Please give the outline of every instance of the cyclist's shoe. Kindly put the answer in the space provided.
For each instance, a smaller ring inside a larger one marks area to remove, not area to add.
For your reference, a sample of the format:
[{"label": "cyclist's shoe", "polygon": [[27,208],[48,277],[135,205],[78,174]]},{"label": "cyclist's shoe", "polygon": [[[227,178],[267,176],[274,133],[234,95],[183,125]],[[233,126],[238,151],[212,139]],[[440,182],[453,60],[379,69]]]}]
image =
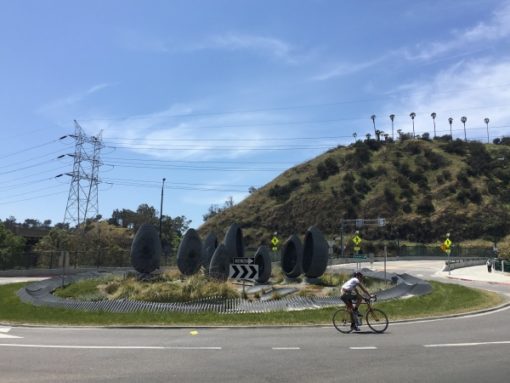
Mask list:
[{"label": "cyclist's shoe", "polygon": [[360,330],[360,329],[357,325],[353,324],[351,324],[351,329],[357,332],[361,331]]}]

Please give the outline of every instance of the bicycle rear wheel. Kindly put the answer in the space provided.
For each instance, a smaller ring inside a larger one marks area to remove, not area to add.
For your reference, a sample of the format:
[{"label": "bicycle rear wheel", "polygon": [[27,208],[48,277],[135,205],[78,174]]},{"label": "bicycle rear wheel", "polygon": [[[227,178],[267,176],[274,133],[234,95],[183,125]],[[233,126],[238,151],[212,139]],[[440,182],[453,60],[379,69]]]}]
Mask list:
[{"label": "bicycle rear wheel", "polygon": [[333,318],[333,323],[335,327],[339,332],[344,333],[349,333],[352,331],[351,324],[351,314],[344,308],[340,308],[334,313]]},{"label": "bicycle rear wheel", "polygon": [[387,329],[389,322],[386,314],[382,311],[375,308],[367,312],[366,317],[366,321],[369,327],[375,332],[379,333],[383,333]]}]

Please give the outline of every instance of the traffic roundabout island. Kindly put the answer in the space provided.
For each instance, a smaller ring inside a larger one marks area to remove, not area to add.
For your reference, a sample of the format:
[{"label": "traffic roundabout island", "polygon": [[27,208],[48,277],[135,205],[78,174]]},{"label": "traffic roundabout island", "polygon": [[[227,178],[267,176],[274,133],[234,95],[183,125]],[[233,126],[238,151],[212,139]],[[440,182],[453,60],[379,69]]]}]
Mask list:
[{"label": "traffic roundabout island", "polygon": [[[63,282],[61,277],[34,282],[20,289],[17,294],[23,302],[38,306],[42,306],[99,312],[125,313],[138,311],[155,312],[175,312],[190,313],[207,311],[221,313],[256,313],[313,309],[342,305],[343,303],[338,296],[325,296],[315,295],[299,296],[300,287],[295,284],[254,284],[246,287],[246,294],[260,296],[257,300],[242,298],[226,298],[211,297],[185,302],[155,302],[124,299],[89,301],[57,297],[53,292],[63,285],[67,285],[85,279],[105,277],[105,273],[95,271],[66,276]],[[395,274],[387,273],[386,278],[388,282],[389,288],[377,293],[378,299],[382,301],[412,296],[428,294],[432,291],[432,286],[427,282],[407,274]],[[362,269],[363,273],[368,277],[384,281],[385,273]],[[344,272],[350,273],[355,270],[345,269]],[[119,275],[126,272],[118,272]]]}]

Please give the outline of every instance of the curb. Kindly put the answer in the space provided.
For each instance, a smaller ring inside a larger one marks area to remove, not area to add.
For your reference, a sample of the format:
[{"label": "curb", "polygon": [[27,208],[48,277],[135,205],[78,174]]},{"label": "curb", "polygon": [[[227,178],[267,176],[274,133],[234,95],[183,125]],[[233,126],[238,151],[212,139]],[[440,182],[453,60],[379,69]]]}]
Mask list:
[{"label": "curb", "polygon": [[474,279],[471,279],[463,277],[456,277],[448,276],[445,278],[450,279],[459,280],[473,282],[478,282],[491,284],[496,285],[503,285],[510,286],[510,282],[490,281]]}]

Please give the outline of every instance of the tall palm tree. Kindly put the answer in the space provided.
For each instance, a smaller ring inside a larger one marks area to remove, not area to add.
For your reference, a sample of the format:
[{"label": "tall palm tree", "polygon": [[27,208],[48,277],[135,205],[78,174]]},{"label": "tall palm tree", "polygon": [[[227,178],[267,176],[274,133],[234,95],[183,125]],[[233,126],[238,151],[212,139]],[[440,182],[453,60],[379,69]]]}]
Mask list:
[{"label": "tall palm tree", "polygon": [[358,133],[354,132],[353,135],[355,141],[356,143],[357,134]]},{"label": "tall palm tree", "polygon": [[490,143],[489,138],[489,129],[488,125],[490,120],[488,120],[490,119],[486,117],[484,120],[485,124],[486,122],[487,132],[487,139],[488,141],[486,142]]},{"label": "tall palm tree", "polygon": [[431,112],[431,116],[433,120],[433,122],[434,136],[432,137],[436,138],[436,125],[435,120],[436,116],[437,116],[435,112],[433,112],[432,114]]},{"label": "tall palm tree", "polygon": [[376,115],[375,114],[370,117],[373,123],[374,133],[376,135],[377,135],[376,131],[375,122]]},{"label": "tall palm tree", "polygon": [[465,136],[465,140],[467,143],[467,138],[465,124],[467,120],[467,117],[463,116],[461,118],[461,122],[463,123]]},{"label": "tall palm tree", "polygon": [[413,132],[413,139],[415,138],[415,134],[414,119],[416,117],[416,113],[412,112],[411,114],[410,112],[410,116],[412,120]]},{"label": "tall palm tree", "polygon": [[451,117],[449,117],[448,120],[450,127],[450,139],[453,140],[452,127],[453,118]]},{"label": "tall palm tree", "polygon": [[394,139],[394,120],[395,116],[396,115],[393,114],[389,115],[390,121],[391,119],[392,129],[392,139]]}]

